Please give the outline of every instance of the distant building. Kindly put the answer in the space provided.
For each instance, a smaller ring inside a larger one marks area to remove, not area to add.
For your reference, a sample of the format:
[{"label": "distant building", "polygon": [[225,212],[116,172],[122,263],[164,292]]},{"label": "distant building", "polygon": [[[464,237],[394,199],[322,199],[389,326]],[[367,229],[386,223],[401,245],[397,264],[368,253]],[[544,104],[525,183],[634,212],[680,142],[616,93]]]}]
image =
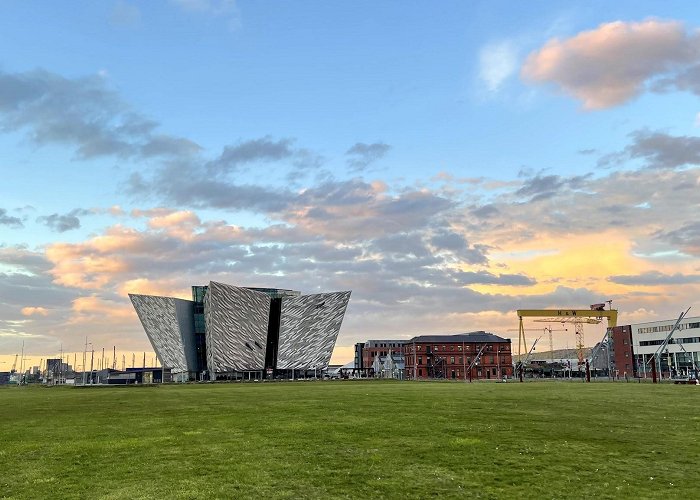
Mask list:
[{"label": "distant building", "polygon": [[324,370],[328,365],[350,297],[350,291],[303,295],[299,291],[269,288],[240,287],[211,281],[208,286],[192,286],[193,300],[134,294],[129,295],[149,339],[162,364],[170,369],[178,381],[206,377],[213,380],[219,378],[258,378],[290,375],[293,377]]},{"label": "distant building", "polygon": [[[651,365],[653,357],[668,336],[676,322],[676,318],[660,321],[618,326],[612,329],[613,346],[615,361],[615,367],[619,376],[642,377],[651,377]],[[660,370],[659,376],[695,377],[700,366],[700,317],[685,317],[679,325],[679,329],[674,332],[668,344],[660,354],[659,358]]]},{"label": "distant building", "polygon": [[405,377],[409,379],[423,379],[427,378],[446,379],[497,379],[513,376],[513,369],[511,347],[511,340],[483,331],[451,335],[425,335],[417,336],[407,341],[404,347],[405,357]]},{"label": "distant building", "polygon": [[403,347],[407,341],[394,339],[387,339],[383,340],[369,340],[365,342],[355,344],[355,353],[352,373],[356,376],[370,376],[386,378],[403,378],[404,374],[404,356]]},{"label": "distant building", "polygon": [[362,367],[371,367],[377,357],[381,363],[384,363],[386,356],[392,354],[395,359],[400,359],[403,363],[403,350],[404,346],[407,342],[407,340],[369,340],[365,342],[362,348]]}]

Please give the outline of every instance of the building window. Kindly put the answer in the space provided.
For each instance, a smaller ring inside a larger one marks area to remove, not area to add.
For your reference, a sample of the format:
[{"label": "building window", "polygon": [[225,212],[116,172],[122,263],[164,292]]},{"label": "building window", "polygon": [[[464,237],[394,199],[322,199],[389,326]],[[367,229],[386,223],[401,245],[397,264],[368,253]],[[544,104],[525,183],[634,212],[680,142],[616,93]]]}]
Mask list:
[{"label": "building window", "polygon": [[455,364],[455,358],[456,357],[452,356],[450,358],[450,364]]},{"label": "building window", "polygon": [[435,345],[434,348],[435,351],[439,351],[439,346],[437,345]]},{"label": "building window", "polygon": [[420,365],[424,364],[422,362],[422,357],[418,357],[418,364]]},{"label": "building window", "polygon": [[419,369],[418,371],[418,375],[422,377],[423,374],[422,369]]}]

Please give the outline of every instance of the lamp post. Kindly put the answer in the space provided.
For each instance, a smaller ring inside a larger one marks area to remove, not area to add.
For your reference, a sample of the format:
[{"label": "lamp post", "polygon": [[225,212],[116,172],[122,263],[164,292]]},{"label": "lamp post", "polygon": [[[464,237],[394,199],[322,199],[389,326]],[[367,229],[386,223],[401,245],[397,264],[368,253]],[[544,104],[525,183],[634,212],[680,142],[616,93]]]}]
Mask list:
[{"label": "lamp post", "polygon": [[91,342],[90,344],[91,348],[91,356],[90,375],[90,382],[91,386],[94,382],[93,377],[93,372],[94,352],[94,347]]},{"label": "lamp post", "polygon": [[86,354],[88,342],[87,337],[86,335],[83,356],[82,368],[83,374],[83,385],[87,384],[86,383]]}]

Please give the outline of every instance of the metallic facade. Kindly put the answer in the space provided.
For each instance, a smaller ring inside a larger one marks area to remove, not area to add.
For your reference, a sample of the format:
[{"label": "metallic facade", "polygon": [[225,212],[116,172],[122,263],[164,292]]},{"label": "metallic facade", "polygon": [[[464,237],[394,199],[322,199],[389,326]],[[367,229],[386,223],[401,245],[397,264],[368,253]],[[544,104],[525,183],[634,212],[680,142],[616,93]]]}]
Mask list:
[{"label": "metallic facade", "polygon": [[208,286],[193,286],[193,301],[172,298],[133,294],[129,295],[149,339],[161,362],[175,373],[187,373],[190,378],[202,377],[205,373],[214,380],[217,375],[266,370],[267,375],[277,370],[322,370],[328,366],[350,297],[350,291],[307,295],[291,290],[240,287],[211,281]]},{"label": "metallic facade", "polygon": [[278,369],[322,369],[328,365],[342,322],[349,300],[351,291],[300,296],[283,301],[282,306],[277,365]]},{"label": "metallic facade", "polygon": [[243,288],[216,282],[211,282],[204,299],[208,369],[215,373],[221,372],[263,370],[265,366],[265,348],[267,340],[270,299],[267,294]]},{"label": "metallic facade", "polygon": [[161,363],[176,372],[192,372],[195,365],[196,355],[194,344],[194,334],[192,318],[193,314],[193,302],[176,298],[129,294],[129,296],[147,335]]}]

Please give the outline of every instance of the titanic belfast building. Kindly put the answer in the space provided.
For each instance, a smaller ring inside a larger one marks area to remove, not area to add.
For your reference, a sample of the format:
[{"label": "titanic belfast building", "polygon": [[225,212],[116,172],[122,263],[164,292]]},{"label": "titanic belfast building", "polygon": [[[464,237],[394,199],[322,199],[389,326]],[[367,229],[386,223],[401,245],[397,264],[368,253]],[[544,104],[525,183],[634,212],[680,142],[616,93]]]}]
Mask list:
[{"label": "titanic belfast building", "polygon": [[239,287],[212,281],[208,286],[192,286],[192,300],[135,294],[129,296],[153,348],[163,364],[180,380],[208,378],[212,380],[253,374],[270,377],[325,369],[329,362],[350,297],[350,291],[303,295],[296,291],[280,289]]}]

